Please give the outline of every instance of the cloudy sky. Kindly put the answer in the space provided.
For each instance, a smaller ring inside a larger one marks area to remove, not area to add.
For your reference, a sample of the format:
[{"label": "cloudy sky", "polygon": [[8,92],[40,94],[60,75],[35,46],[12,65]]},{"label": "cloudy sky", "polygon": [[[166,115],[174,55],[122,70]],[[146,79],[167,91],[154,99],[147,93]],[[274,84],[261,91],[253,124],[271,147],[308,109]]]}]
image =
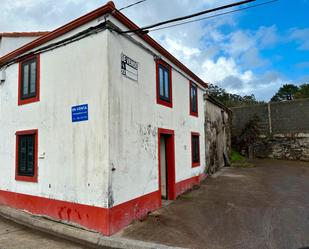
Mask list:
[{"label": "cloudy sky", "polygon": [[[233,93],[242,94],[254,94],[259,100],[268,100],[282,84],[287,83],[301,84],[309,82],[309,0],[280,0],[274,3],[247,10],[167,29],[152,32],[149,34],[160,43],[204,80],[218,85]],[[0,32],[19,31],[39,31],[52,30],[104,4],[106,0],[1,0]],[[176,17],[235,2],[235,0],[148,0],[143,3],[123,11],[134,22],[141,26]],[[115,0],[116,7],[120,8],[136,1],[137,0]],[[254,4],[263,2],[263,0],[256,0]]]}]

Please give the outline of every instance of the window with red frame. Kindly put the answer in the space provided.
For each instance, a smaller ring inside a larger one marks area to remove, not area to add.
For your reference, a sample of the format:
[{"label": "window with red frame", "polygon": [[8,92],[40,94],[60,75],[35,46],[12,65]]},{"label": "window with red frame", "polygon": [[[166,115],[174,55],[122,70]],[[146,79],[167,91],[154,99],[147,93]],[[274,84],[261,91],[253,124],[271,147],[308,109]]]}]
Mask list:
[{"label": "window with red frame", "polygon": [[191,144],[192,150],[192,166],[195,167],[200,165],[200,151],[199,134],[197,133],[192,133],[191,136],[191,140],[192,146]]},{"label": "window with red frame", "polygon": [[16,177],[15,175],[16,180],[33,181],[33,182],[37,181],[37,148],[38,150],[37,141],[37,130],[31,130],[29,131],[22,131],[16,132]]},{"label": "window with red frame", "polygon": [[29,58],[21,62],[20,63],[20,71],[19,76],[20,74],[19,83],[19,105],[39,101],[39,56],[35,56],[30,58]]},{"label": "window with red frame", "polygon": [[191,81],[190,83],[190,114],[194,116],[198,116],[198,92],[196,84],[195,86]]},{"label": "window with red frame", "polygon": [[170,107],[172,107],[172,85],[171,68],[169,65],[161,61],[157,61],[157,103],[160,104]]}]

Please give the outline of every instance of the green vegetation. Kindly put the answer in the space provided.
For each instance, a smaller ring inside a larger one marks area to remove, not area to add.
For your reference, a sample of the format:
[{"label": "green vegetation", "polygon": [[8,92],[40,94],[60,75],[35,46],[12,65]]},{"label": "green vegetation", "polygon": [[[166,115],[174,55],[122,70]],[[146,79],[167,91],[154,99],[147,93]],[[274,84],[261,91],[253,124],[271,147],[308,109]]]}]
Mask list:
[{"label": "green vegetation", "polygon": [[[256,99],[254,94],[242,96],[235,94],[228,93],[225,89],[219,87],[209,83],[208,89],[211,96],[215,98],[228,107],[233,107],[253,105],[265,103],[264,101],[259,101]],[[286,84],[281,87],[275,95],[271,98],[271,102],[283,101],[288,99],[290,97],[293,99],[298,99],[309,98],[309,83],[298,86],[291,84]]]},{"label": "green vegetation", "polygon": [[232,149],[231,156],[231,163],[242,162],[246,161],[246,158],[236,151],[237,150]]},{"label": "green vegetation", "polygon": [[299,86],[298,86],[291,84],[286,84],[282,86],[278,91],[271,99],[272,102],[276,102],[281,101],[288,100],[288,96],[289,96],[293,99],[298,99],[309,98],[309,84],[303,84]]},{"label": "green vegetation", "polygon": [[247,122],[242,130],[240,135],[232,137],[232,141],[233,147],[243,155],[245,155],[249,158],[249,148],[259,140],[260,130],[260,119],[255,113]]},{"label": "green vegetation", "polygon": [[236,151],[237,150],[232,149],[231,158],[232,167],[239,168],[250,168],[255,166],[252,163],[248,162],[246,158]]},{"label": "green vegetation", "polygon": [[212,84],[209,84],[208,89],[209,87],[209,92],[211,96],[217,99],[225,105],[229,107],[233,107],[251,105],[262,103],[265,103],[262,101],[257,101],[254,95],[254,94],[242,96],[235,94],[228,93],[225,89],[219,87]]}]

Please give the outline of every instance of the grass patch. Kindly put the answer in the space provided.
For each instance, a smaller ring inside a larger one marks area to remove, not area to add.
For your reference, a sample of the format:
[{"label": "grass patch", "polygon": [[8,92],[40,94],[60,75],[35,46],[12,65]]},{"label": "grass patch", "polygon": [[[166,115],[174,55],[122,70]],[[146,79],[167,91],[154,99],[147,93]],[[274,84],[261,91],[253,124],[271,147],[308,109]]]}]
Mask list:
[{"label": "grass patch", "polygon": [[239,154],[240,153],[233,149],[232,150],[231,157],[231,161],[232,167],[237,168],[250,168],[255,166],[251,163],[247,161],[246,157],[243,156]]},{"label": "grass patch", "polygon": [[237,150],[232,149],[231,158],[231,162],[234,163],[241,162],[245,162],[246,160],[247,159],[243,156],[238,153],[240,152],[235,151]]}]

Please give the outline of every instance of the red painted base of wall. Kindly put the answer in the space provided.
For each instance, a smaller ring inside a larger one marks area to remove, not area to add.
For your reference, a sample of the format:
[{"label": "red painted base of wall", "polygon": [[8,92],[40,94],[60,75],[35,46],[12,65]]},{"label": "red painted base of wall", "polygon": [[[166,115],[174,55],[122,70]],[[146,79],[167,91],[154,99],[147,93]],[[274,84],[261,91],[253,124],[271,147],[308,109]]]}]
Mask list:
[{"label": "red painted base of wall", "polygon": [[202,180],[207,178],[207,175],[203,173],[203,174],[178,182],[177,182],[175,187],[176,191],[176,197],[185,192],[186,190],[191,189],[192,189],[193,185],[195,185],[199,184]]},{"label": "red painted base of wall", "polygon": [[5,191],[0,191],[0,203],[14,208],[19,209],[26,210],[34,214],[45,215],[49,216],[56,219],[69,221],[77,223],[87,228],[96,230],[104,234],[108,234],[109,227],[108,220],[108,209],[74,203],[62,201],[40,197]]},{"label": "red painted base of wall", "polygon": [[135,219],[139,218],[160,207],[161,199],[159,192],[157,191],[146,195],[116,206],[109,209],[57,200],[34,196],[0,190],[0,204],[2,204],[14,208],[28,211],[34,214],[45,215],[56,219],[73,222],[90,229],[95,230],[107,236],[111,235],[128,225]]},{"label": "red painted base of wall", "polygon": [[[14,208],[28,211],[34,214],[50,216],[55,219],[73,222],[90,229],[95,230],[103,234],[108,236],[115,233],[131,223],[134,219],[138,219],[161,207],[161,193],[157,191],[151,193],[118,205],[108,209],[99,207],[63,201],[40,197],[12,192],[0,190],[0,204]],[[203,176],[201,175],[179,182],[175,184],[176,196],[191,188],[194,184],[198,184]]]},{"label": "red painted base of wall", "polygon": [[155,210],[161,207],[161,195],[159,191],[154,192],[135,199],[129,201],[118,205],[110,209],[110,234],[114,234],[126,226],[130,224],[133,220],[141,218],[145,216],[150,212]]}]

